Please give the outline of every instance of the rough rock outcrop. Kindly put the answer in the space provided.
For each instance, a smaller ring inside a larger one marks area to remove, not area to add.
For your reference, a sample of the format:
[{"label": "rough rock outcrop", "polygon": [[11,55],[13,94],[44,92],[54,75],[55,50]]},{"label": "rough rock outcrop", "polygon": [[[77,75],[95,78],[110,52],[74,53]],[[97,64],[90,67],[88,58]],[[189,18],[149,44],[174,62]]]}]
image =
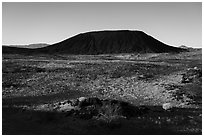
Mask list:
[{"label": "rough rock outcrop", "polygon": [[198,67],[193,67],[195,68],[191,68],[187,69],[187,72],[183,74],[182,81],[182,83],[188,83],[195,82],[197,80],[201,80],[202,74],[202,70],[197,68]]}]

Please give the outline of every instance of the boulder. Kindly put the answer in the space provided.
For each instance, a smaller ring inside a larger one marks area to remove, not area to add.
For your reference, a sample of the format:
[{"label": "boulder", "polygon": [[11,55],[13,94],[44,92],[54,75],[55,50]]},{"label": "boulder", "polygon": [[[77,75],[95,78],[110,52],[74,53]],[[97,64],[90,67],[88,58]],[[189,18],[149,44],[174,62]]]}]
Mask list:
[{"label": "boulder", "polygon": [[162,106],[163,109],[166,110],[171,110],[169,109],[173,108],[173,104],[171,103],[164,103]]},{"label": "boulder", "polygon": [[82,97],[78,98],[79,102],[81,102],[87,99],[86,97]]}]

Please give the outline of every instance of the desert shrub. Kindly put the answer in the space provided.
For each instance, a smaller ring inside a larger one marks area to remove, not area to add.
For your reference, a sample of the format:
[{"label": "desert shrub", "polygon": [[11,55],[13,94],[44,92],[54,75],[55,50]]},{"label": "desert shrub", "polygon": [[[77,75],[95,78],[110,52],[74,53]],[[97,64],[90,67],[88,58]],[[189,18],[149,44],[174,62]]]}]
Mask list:
[{"label": "desert shrub", "polygon": [[145,107],[137,107],[130,104],[129,103],[117,100],[108,100],[110,99],[101,100],[97,98],[88,98],[80,102],[79,103],[80,110],[76,113],[75,114],[81,118],[85,119],[89,119],[94,117],[97,119],[103,120],[109,123],[114,120],[117,119],[124,118],[128,118],[140,115],[142,115],[145,113],[147,113],[148,109]]}]

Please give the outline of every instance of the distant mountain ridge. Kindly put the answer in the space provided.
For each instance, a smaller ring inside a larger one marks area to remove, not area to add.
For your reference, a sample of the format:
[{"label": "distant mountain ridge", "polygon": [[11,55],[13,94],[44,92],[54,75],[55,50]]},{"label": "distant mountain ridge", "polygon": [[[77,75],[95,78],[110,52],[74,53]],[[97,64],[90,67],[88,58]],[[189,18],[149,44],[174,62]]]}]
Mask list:
[{"label": "distant mountain ridge", "polygon": [[44,47],[49,46],[49,44],[43,43],[38,43],[34,44],[22,45],[2,45],[5,46],[13,47],[26,48],[32,48],[30,49],[35,48],[40,48]]},{"label": "distant mountain ridge", "polygon": [[[28,50],[27,52],[37,53],[58,54],[104,54],[131,53],[154,53],[175,52],[180,52],[186,50],[184,49],[171,46],[170,46],[161,42],[141,31],[120,30],[116,31],[98,31],[83,33],[77,35],[60,42],[52,45],[36,49]],[[15,52],[21,52],[21,50],[15,49]],[[3,49],[4,54],[7,51]],[[25,50],[22,52],[26,52]]]},{"label": "distant mountain ridge", "polygon": [[179,48],[185,49],[187,51],[198,51],[203,49],[201,48],[194,48],[183,45],[179,46]]}]

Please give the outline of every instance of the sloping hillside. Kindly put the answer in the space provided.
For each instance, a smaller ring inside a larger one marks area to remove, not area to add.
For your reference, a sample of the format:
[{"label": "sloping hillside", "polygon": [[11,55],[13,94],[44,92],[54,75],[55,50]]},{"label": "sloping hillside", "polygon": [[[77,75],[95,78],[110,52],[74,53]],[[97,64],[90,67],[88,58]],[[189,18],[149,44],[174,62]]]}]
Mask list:
[{"label": "sloping hillside", "polygon": [[[26,50],[28,51],[23,50],[22,52],[42,53],[57,54],[55,53],[64,54],[101,54],[122,53],[154,53],[175,52],[179,52],[185,50],[183,49],[170,46],[169,46],[144,33],[145,32],[139,31],[120,30],[118,31],[105,31],[89,32],[81,34],[79,34],[75,36],[58,43],[45,47],[36,49],[34,50]],[[3,48],[3,53],[9,53],[13,52],[13,51]],[[19,50],[15,49],[15,52],[21,52],[21,50]]]}]

